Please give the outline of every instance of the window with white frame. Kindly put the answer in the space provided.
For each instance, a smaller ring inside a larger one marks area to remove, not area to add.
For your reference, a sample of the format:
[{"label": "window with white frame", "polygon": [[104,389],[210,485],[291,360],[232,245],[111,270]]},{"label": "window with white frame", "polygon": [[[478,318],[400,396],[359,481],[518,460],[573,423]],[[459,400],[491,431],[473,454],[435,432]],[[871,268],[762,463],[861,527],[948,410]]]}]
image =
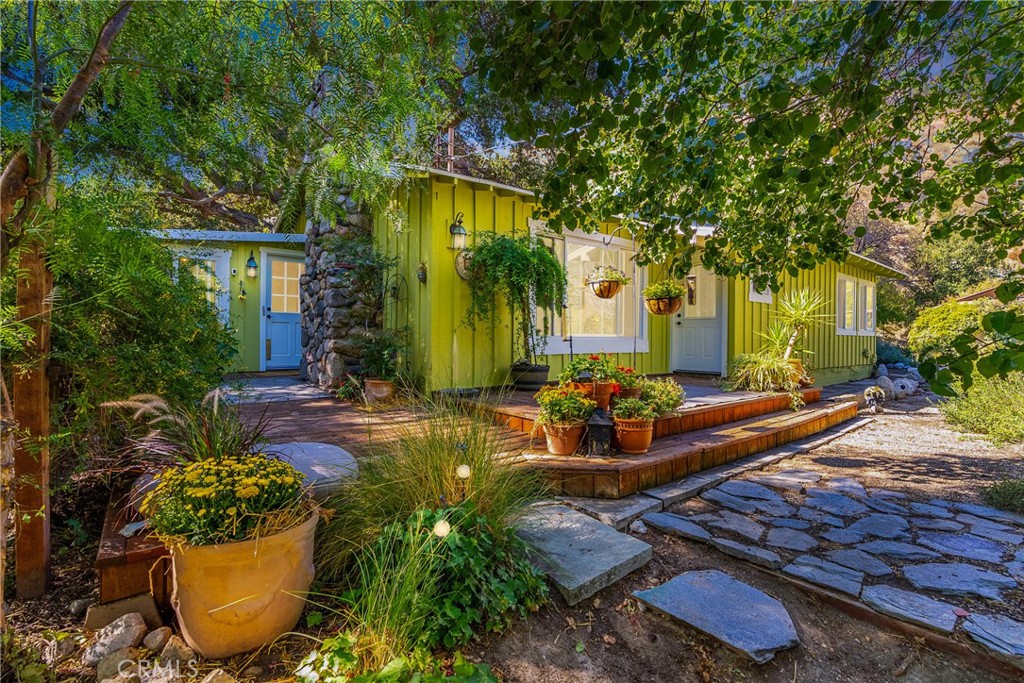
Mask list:
[{"label": "window with white frame", "polygon": [[[551,311],[537,310],[538,332],[548,338],[547,354],[569,353],[569,346],[565,338],[571,335],[573,353],[610,352],[627,352],[633,350],[635,337],[637,351],[647,351],[646,327],[648,318],[640,297],[646,278],[645,268],[635,267],[632,260],[635,252],[630,241],[606,236],[574,233],[560,236],[542,236],[541,240],[561,259],[567,273],[567,289],[565,306],[561,310]],[[632,279],[631,283],[623,286],[615,296],[609,299],[598,298],[586,281],[587,276],[597,267],[604,265],[619,269]]]},{"label": "window with white frame", "polygon": [[856,278],[852,276],[840,274],[837,279],[836,316],[836,327],[838,335],[874,335],[876,324],[876,288],[873,282]]}]

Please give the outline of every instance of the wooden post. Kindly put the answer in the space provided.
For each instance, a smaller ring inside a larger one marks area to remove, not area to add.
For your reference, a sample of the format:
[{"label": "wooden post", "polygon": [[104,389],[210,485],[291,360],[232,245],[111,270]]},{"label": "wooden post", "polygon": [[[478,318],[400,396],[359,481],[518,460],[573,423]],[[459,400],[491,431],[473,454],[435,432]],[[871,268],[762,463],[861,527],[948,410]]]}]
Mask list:
[{"label": "wooden post", "polygon": [[34,242],[22,252],[19,263],[21,271],[17,286],[17,307],[21,317],[33,330],[35,337],[29,349],[30,357],[22,371],[13,373],[13,413],[20,435],[14,453],[16,534],[15,547],[16,594],[19,599],[38,597],[46,591],[49,579],[50,561],[49,448],[49,390],[46,367],[50,346],[50,319],[52,275],[46,265],[41,244]]}]

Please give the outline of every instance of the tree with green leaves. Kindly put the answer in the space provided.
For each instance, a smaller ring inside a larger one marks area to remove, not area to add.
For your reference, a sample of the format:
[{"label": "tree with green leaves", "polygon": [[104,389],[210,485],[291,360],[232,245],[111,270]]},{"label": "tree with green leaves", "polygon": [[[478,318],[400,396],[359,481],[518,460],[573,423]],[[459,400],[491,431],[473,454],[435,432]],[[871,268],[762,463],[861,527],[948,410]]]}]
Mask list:
[{"label": "tree with green leaves", "polygon": [[[526,103],[507,112],[509,134],[558,148],[556,163],[543,181],[541,215],[552,229],[595,230],[599,221],[621,214],[641,247],[641,262],[669,261],[678,276],[688,270],[695,252],[693,224],[717,225],[700,255],[704,265],[722,275],[749,277],[758,286],[777,286],[784,272],[793,274],[829,260],[843,260],[863,225],[847,230],[851,205],[866,197],[869,217],[923,222],[934,239],[957,233],[992,246],[1000,258],[1024,239],[1024,190],[1022,186],[1024,6],[1016,2],[672,3],[523,2],[509,5],[495,40],[471,39],[487,83],[497,94],[519,93]],[[1012,319],[988,320],[1004,333],[1000,346],[983,355],[982,372],[1024,369],[1024,353]],[[923,367],[940,386],[970,374],[977,359],[969,356]],[[1000,288],[1000,297],[1013,298],[1024,286],[1013,278]]]}]

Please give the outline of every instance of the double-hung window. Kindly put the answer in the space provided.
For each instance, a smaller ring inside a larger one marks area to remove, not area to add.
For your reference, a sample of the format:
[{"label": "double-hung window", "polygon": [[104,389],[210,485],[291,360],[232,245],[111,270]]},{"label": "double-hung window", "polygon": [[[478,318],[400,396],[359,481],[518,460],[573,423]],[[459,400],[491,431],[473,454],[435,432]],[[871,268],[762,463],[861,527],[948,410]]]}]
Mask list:
[{"label": "double-hung window", "polygon": [[874,283],[847,275],[839,274],[837,281],[836,312],[836,327],[838,335],[854,335],[871,336],[875,334],[876,318],[876,288]]}]

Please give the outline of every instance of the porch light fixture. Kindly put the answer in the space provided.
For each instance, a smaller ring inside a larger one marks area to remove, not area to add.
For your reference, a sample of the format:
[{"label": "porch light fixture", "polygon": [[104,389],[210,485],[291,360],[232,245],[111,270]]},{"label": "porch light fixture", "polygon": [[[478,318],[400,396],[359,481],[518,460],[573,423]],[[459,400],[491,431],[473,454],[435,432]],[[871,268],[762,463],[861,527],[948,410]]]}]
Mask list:
[{"label": "porch light fixture", "polygon": [[463,224],[464,212],[458,212],[449,229],[451,237],[451,244],[450,248],[457,251],[461,251],[466,248],[467,240],[467,231]]},{"label": "porch light fixture", "polygon": [[253,278],[257,277],[258,266],[257,262],[254,257],[254,253],[251,249],[250,256],[246,263],[246,274],[248,278]]}]

